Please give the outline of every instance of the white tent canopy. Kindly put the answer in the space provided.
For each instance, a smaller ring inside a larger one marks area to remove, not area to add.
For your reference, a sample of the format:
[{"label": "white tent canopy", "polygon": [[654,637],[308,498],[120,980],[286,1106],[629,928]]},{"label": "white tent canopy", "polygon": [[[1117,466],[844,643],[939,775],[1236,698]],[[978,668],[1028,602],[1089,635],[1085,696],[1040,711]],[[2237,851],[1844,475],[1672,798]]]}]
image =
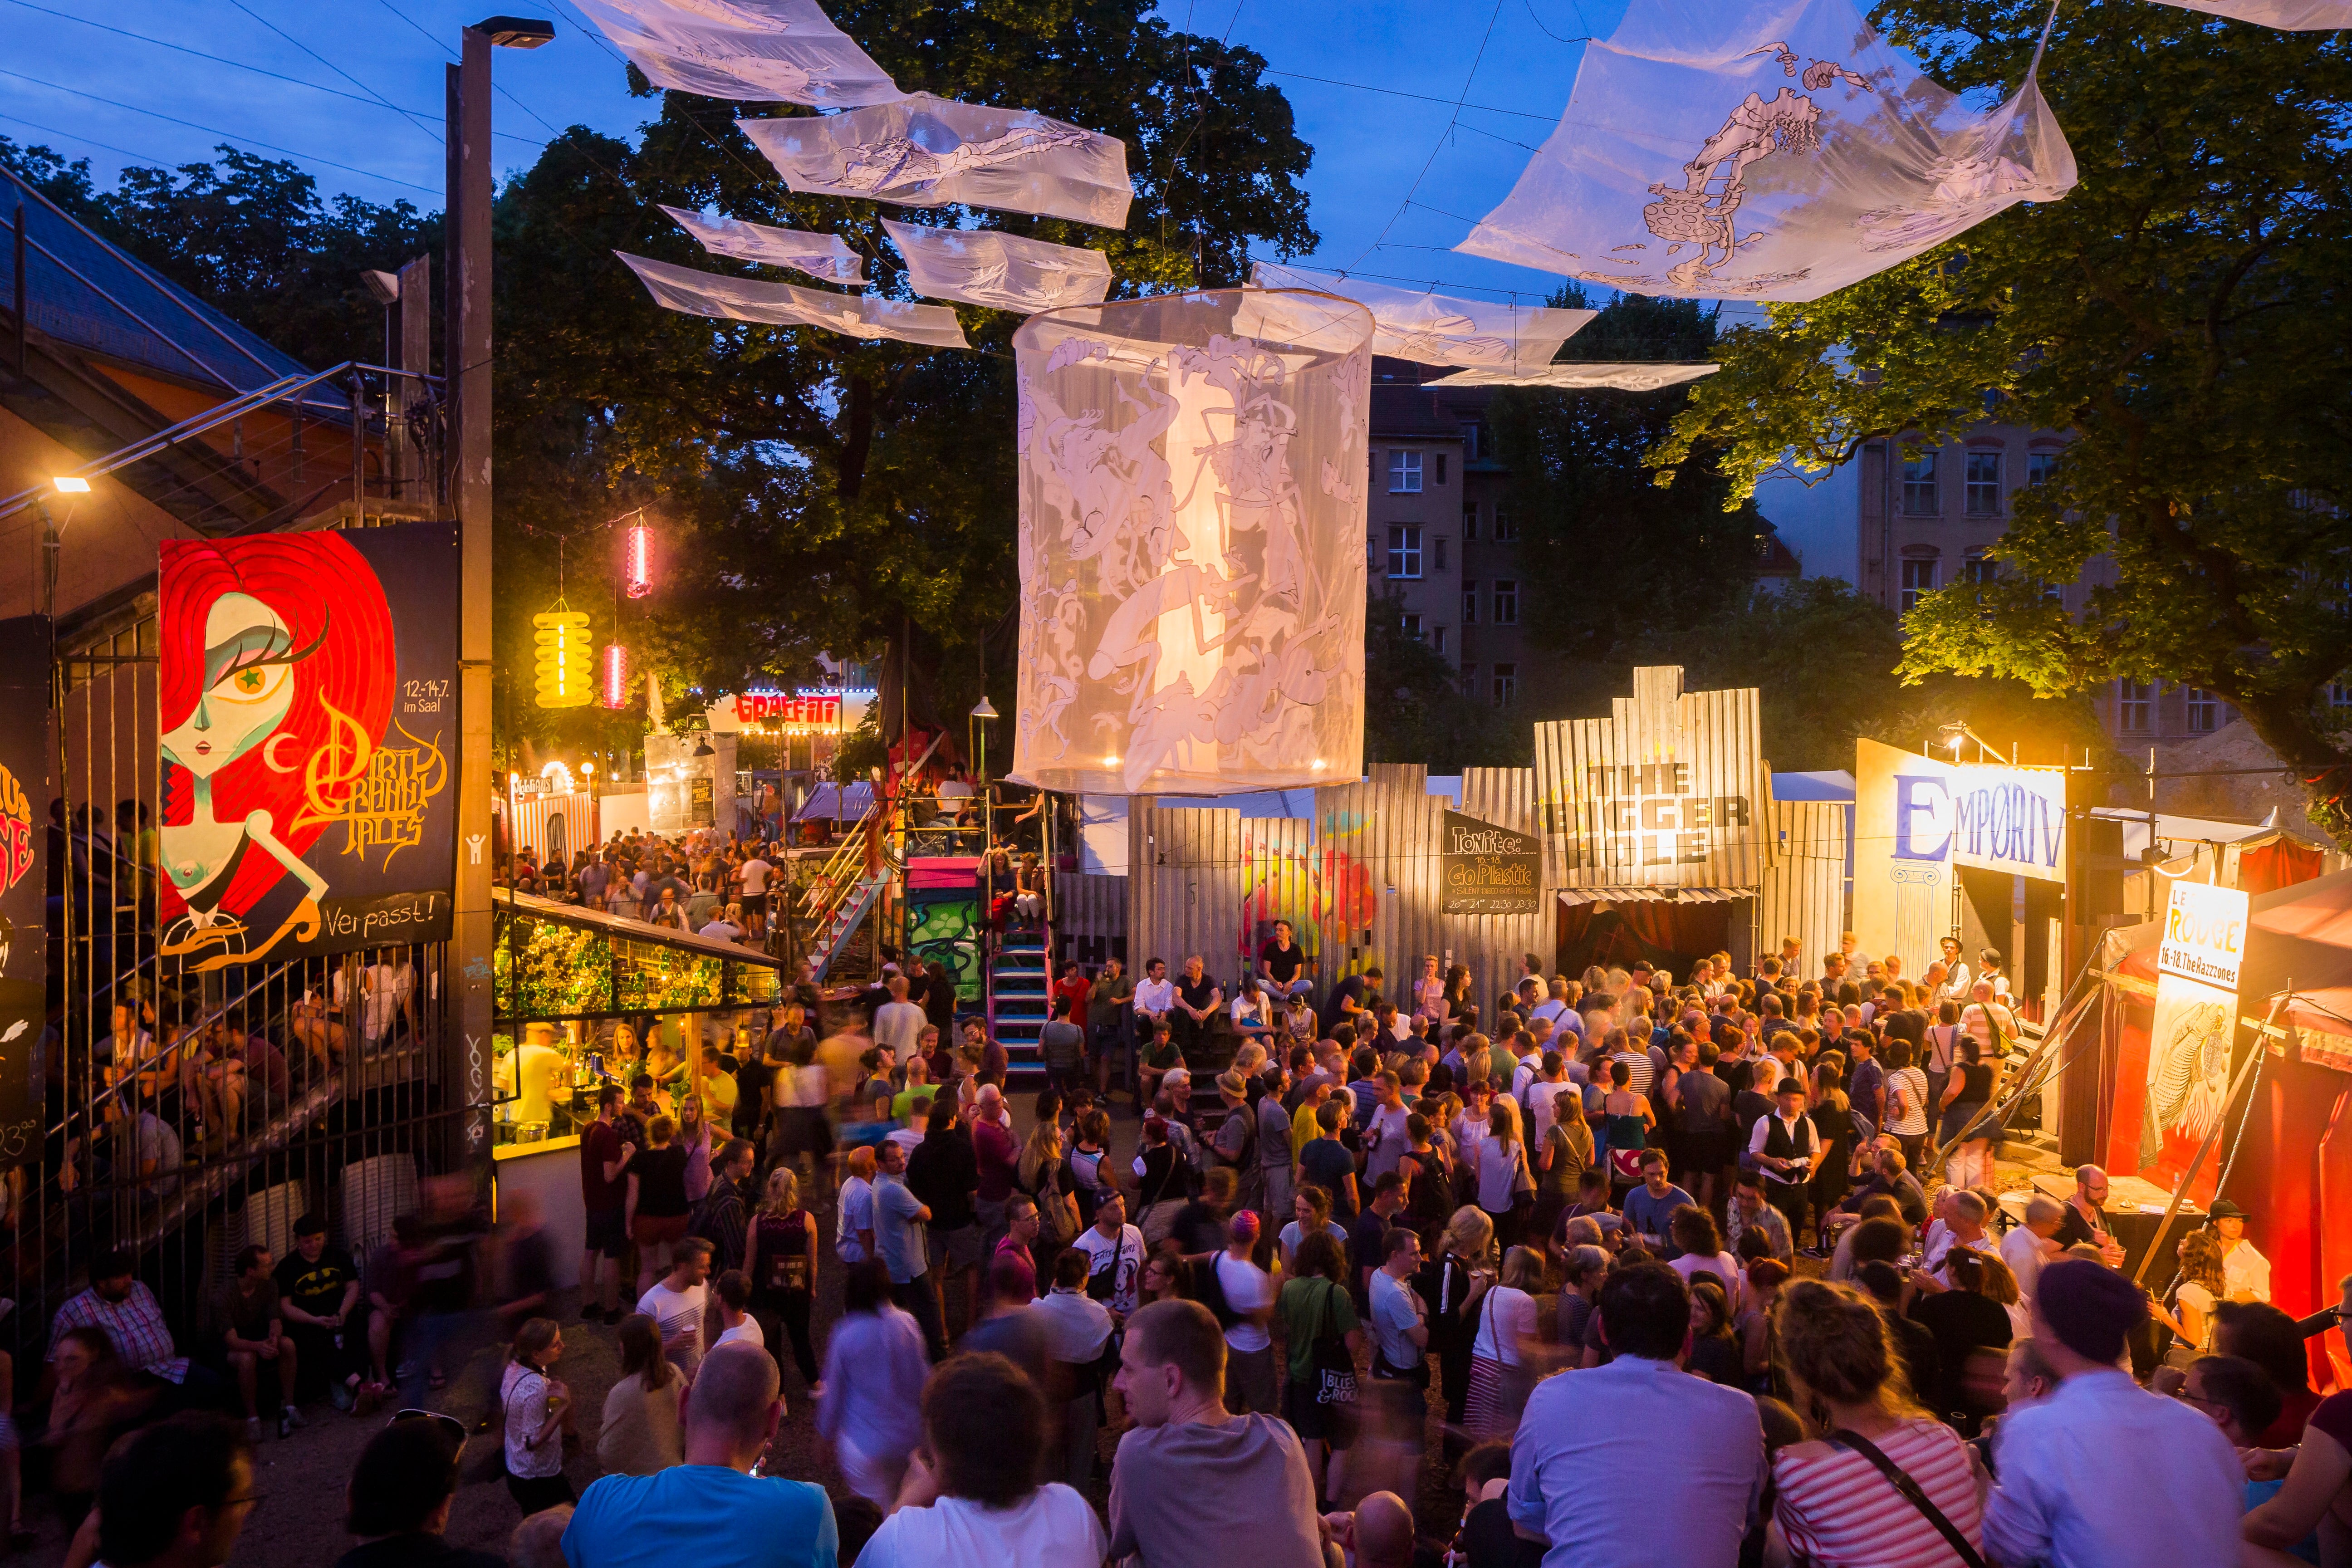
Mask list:
[{"label": "white tent canopy", "polygon": [[844,108],[889,101],[902,95],[887,73],[826,16],[815,0],[574,0],[576,6],[656,86],[720,99]]},{"label": "white tent canopy", "polygon": [[2265,26],[2283,30],[2334,30],[2352,27],[2352,0],[2158,0],[2162,3],[2231,19]]},{"label": "white tent canopy", "polygon": [[885,220],[884,227],[907,261],[912,287],[922,295],[1027,314],[1057,307],[1101,304],[1112,279],[1108,258],[1097,250],[1057,245],[992,230],[955,229]]},{"label": "white tent canopy", "polygon": [[1339,274],[1258,261],[1253,264],[1252,282],[1262,289],[1320,290],[1356,300],[1370,310],[1375,325],[1374,353],[1421,363],[1529,370],[1549,364],[1564,342],[1589,322],[1597,311],[1463,299],[1369,282]]},{"label": "white tent canopy", "polygon": [[1617,363],[1591,362],[1558,363],[1518,374],[1505,370],[1465,369],[1424,384],[1433,386],[1508,386],[1652,391],[1711,375],[1721,368],[1718,364],[1640,362]]},{"label": "white tent canopy", "polygon": [[894,340],[942,348],[970,347],[951,310],[876,297],[836,294],[789,284],[706,273],[616,251],[664,308],[688,314],[769,324],[816,326],[862,340]]},{"label": "white tent canopy", "polygon": [[665,205],[661,210],[683,227],[710,254],[795,269],[827,282],[845,285],[864,285],[863,260],[840,237],[766,226],[730,217],[713,217]]},{"label": "white tent canopy", "polygon": [[735,123],[764,153],[795,192],[863,198],[910,206],[962,205],[1065,217],[1115,228],[1123,226],[1132,197],[1123,142],[1033,112],[971,105],[919,93],[838,115],[739,120]]},{"label": "white tent canopy", "polygon": [[2030,71],[2016,95],[1989,113],[1976,113],[1879,39],[1851,0],[1775,0],[1740,7],[1703,0],[1643,0],[1608,39],[1588,45],[1564,118],[1510,192],[1457,249],[1641,293],[1763,300],[1809,301],[1914,257],[2021,201],[2055,201],[2075,184],[2075,162]]}]

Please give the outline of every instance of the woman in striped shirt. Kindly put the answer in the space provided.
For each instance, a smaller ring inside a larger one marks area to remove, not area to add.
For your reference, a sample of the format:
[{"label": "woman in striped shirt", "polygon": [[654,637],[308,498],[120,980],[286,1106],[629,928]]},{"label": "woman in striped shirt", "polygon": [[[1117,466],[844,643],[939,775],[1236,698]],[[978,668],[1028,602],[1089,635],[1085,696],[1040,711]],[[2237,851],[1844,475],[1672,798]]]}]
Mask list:
[{"label": "woman in striped shirt", "polygon": [[[1793,1385],[1794,1403],[1823,1437],[1782,1448],[1772,1461],[1777,1495],[1774,1520],[1790,1557],[1825,1568],[1947,1568],[1969,1561],[1954,1545],[1937,1517],[1976,1550],[1981,1546],[1985,1479],[1971,1449],[1951,1428],[1931,1418],[1914,1400],[1879,1310],[1848,1286],[1801,1279],[1786,1286],[1775,1309],[1778,1344]],[[1928,1507],[1923,1508],[1882,1468],[1874,1453],[1909,1478]]]}]

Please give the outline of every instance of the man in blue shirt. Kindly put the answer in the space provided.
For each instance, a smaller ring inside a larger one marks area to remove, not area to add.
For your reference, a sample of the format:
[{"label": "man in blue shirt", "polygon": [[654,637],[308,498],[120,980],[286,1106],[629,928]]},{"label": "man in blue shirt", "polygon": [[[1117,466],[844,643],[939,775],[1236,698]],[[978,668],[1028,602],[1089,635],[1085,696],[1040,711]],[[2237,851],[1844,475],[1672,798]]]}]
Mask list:
[{"label": "man in blue shirt", "polygon": [[[1601,1334],[1614,1358],[1605,1365],[1537,1384],[1513,1439],[1507,1511],[1514,1525],[1548,1542],[1542,1568],[1622,1568],[1628,1564],[1675,1564],[1678,1568],[1734,1568],[1767,1471],[1758,1413],[1751,1396],[1686,1373],[1677,1364],[1689,1331],[1689,1294],[1682,1277],[1664,1264],[1650,1261],[1612,1272],[1596,1304]],[[1627,1476],[1674,1478],[1671,1506],[1631,1506],[1622,1489]]]},{"label": "man in blue shirt", "polygon": [[877,1253],[888,1270],[894,1301],[919,1321],[934,1361],[944,1359],[947,1350],[941,1309],[928,1272],[928,1226],[933,1213],[914,1195],[905,1183],[906,1155],[904,1145],[887,1140],[877,1150],[877,1172],[873,1189],[874,1231]]},{"label": "man in blue shirt", "polygon": [[592,1483],[581,1498],[561,1542],[568,1568],[676,1568],[681,1541],[696,1542],[693,1556],[701,1568],[834,1568],[838,1552],[836,1522],[825,1490],[815,1484],[751,1474],[773,1437],[783,1412],[776,1362],[760,1346],[740,1342],[718,1346],[704,1358],[685,1404],[684,1463],[645,1477],[607,1475]]},{"label": "man in blue shirt", "polygon": [[1661,1260],[1670,1262],[1682,1252],[1672,1239],[1671,1222],[1675,1209],[1696,1203],[1686,1191],[1668,1181],[1668,1163],[1664,1150],[1646,1149],[1640,1161],[1643,1183],[1627,1194],[1622,1211],[1626,1224],[1639,1237],[1644,1247]]}]

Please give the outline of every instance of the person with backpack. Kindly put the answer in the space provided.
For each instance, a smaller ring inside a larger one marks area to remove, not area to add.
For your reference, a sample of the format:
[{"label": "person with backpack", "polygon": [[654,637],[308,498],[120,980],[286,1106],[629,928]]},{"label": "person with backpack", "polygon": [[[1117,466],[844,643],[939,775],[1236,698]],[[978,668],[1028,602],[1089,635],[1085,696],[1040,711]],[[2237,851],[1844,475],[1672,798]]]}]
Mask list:
[{"label": "person with backpack", "polygon": [[1225,1330],[1227,1373],[1224,1401],[1230,1413],[1279,1415],[1281,1412],[1270,1332],[1276,1296],[1272,1278],[1253,1260],[1261,1228],[1257,1214],[1242,1208],[1228,1219],[1226,1249],[1196,1266],[1204,1299]]}]

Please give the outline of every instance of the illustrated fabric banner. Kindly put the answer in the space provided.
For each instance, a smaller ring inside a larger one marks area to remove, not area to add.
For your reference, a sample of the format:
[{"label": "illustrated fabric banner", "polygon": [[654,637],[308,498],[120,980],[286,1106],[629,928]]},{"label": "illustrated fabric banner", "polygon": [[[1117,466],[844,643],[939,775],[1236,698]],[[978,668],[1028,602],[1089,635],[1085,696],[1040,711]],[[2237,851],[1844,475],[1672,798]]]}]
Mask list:
[{"label": "illustrated fabric banner", "polygon": [[784,101],[822,108],[847,108],[887,101],[901,95],[887,73],[828,18],[814,0],[574,0],[578,7],[654,85],[722,100]]},{"label": "illustrated fabric banner", "polygon": [[[1013,778],[1066,793],[1219,795],[1358,779],[1362,753],[1370,317],[1360,306],[1331,296],[1286,297],[1253,289],[1187,293],[1035,315],[1014,334],[1019,391],[1021,649]],[[1277,337],[1264,329],[1286,321],[1296,332]]]},{"label": "illustrated fabric banner", "polygon": [[1653,391],[1687,383],[1717,373],[1721,367],[1716,364],[1634,362],[1625,363],[1585,362],[1554,364],[1521,374],[1507,370],[1465,369],[1424,384],[1431,386],[1512,386],[1591,390]]},{"label": "illustrated fabric banner", "polygon": [[661,209],[688,232],[710,254],[799,270],[824,281],[843,285],[864,285],[863,258],[837,235],[811,233],[727,217],[711,218],[700,214],[666,205]]},{"label": "illustrated fabric banner", "polygon": [[1112,277],[1108,257],[1097,250],[1056,245],[992,230],[951,229],[884,220],[884,227],[907,261],[911,285],[922,295],[1027,314],[1065,306],[1099,304],[1107,295]]},{"label": "illustrated fabric banner", "polygon": [[[2147,1062],[2134,1158],[2120,1167],[2167,1188],[2178,1186],[2204,1140],[2219,1127],[2227,1111],[2235,1055],[2238,994],[2249,926],[2250,896],[2240,889],[2182,880],[2172,882],[2158,951],[2158,981],[2149,1031]],[[2209,1159],[2200,1169],[2196,1202],[2210,1201],[2220,1161]]]},{"label": "illustrated fabric banner", "polygon": [[941,348],[970,347],[951,310],[876,297],[835,294],[788,284],[707,273],[616,251],[662,307],[681,313],[774,325],[807,325],[865,340],[893,340]]},{"label": "illustrated fabric banner", "polygon": [[1123,227],[1133,195],[1122,141],[1033,112],[972,105],[919,93],[839,115],[738,120],[735,124],[760,148],[794,192],[862,198],[909,206],[961,205],[1065,217],[1113,228]]},{"label": "illustrated fabric banner", "polygon": [[163,542],[160,584],[161,956],[184,972],[447,937],[450,928],[457,837],[458,543],[455,523],[413,523],[366,530]]},{"label": "illustrated fabric banner", "polygon": [[1596,311],[1460,299],[1371,283],[1334,274],[1259,261],[1253,263],[1252,282],[1262,289],[1316,289],[1357,300],[1371,311],[1375,324],[1374,353],[1422,363],[1481,367],[1498,372],[1531,372],[1549,364],[1564,342],[1594,318]]},{"label": "illustrated fabric banner", "polygon": [[1643,0],[1608,39],[1588,45],[1564,118],[1507,195],[1456,249],[1649,295],[1809,301],[1914,257],[2021,201],[2056,201],[2076,183],[2074,157],[2030,70],[2017,95],[1987,114],[1973,111],[1879,39],[1850,0],[1783,0],[1759,6],[1724,6],[1708,0]]},{"label": "illustrated fabric banner", "polygon": [[49,683],[52,666],[51,626],[45,616],[0,619],[0,1169],[16,1166],[37,1153],[42,1144],[41,1089],[35,1073],[46,1018],[47,921],[45,910],[48,801],[52,799]]},{"label": "illustrated fabric banner", "polygon": [[2352,0],[2157,0],[2161,3],[2231,19],[2265,26],[2283,30],[2334,30],[2352,27]]}]

